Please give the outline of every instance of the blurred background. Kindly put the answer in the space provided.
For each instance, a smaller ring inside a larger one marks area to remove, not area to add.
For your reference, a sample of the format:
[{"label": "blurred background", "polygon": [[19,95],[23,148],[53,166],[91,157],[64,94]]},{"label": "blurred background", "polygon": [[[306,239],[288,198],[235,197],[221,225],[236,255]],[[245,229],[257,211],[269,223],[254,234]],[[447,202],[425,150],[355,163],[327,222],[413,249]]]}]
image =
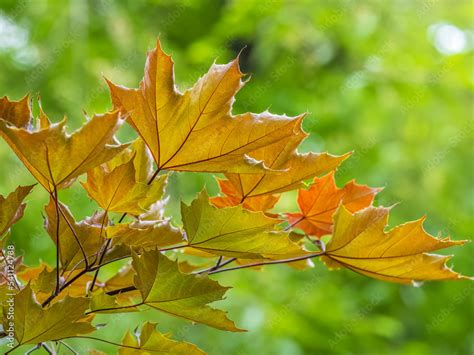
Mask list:
[{"label": "blurred background", "polygon": [[[243,47],[241,68],[253,77],[238,95],[233,112],[270,110],[275,113],[294,115],[306,111],[311,113],[303,124],[310,137],[303,143],[303,150],[328,151],[338,155],[354,149],[355,153],[336,173],[339,186],[355,177],[359,183],[386,187],[376,200],[381,206],[401,202],[391,213],[391,226],[427,215],[426,229],[433,234],[451,235],[455,239],[472,239],[473,229],[474,196],[473,185],[473,91],[474,3],[468,0],[320,1],[288,0],[116,1],[112,0],[0,1],[0,94],[17,100],[27,93],[41,94],[42,106],[54,122],[67,115],[71,131],[84,123],[83,110],[90,114],[104,112],[112,107],[103,76],[128,87],[137,87],[142,77],[146,53],[160,36],[164,49],[174,57],[177,85],[182,90],[192,85],[216,59],[220,64],[232,60]],[[162,331],[171,331],[175,338],[192,341],[211,354],[470,354],[474,352],[474,287],[468,281],[429,283],[417,287],[383,283],[346,271],[330,272],[317,260],[313,269],[298,271],[285,266],[271,266],[262,271],[243,270],[215,276],[225,285],[235,286],[220,304],[246,333],[232,334],[184,322],[153,311],[139,315],[100,316],[97,323],[110,323],[97,334],[119,342],[126,329],[134,329],[144,318],[156,321]],[[54,261],[54,247],[39,221],[48,197],[39,186],[31,193],[24,218],[13,227],[12,240],[29,265]],[[219,192],[211,174],[173,174],[168,191],[173,197],[166,212],[179,224],[179,199],[189,202],[205,184],[212,194]],[[2,139],[0,143],[0,194],[6,195],[18,185],[34,181]],[[96,209],[78,183],[60,195],[79,220]],[[474,275],[473,243],[447,251],[456,255],[450,264],[463,274]],[[94,348],[113,354],[117,348],[103,343],[72,340],[67,342],[82,354]],[[285,193],[277,210],[296,211],[295,193]],[[135,134],[127,127],[121,128],[120,139],[131,140]]]}]

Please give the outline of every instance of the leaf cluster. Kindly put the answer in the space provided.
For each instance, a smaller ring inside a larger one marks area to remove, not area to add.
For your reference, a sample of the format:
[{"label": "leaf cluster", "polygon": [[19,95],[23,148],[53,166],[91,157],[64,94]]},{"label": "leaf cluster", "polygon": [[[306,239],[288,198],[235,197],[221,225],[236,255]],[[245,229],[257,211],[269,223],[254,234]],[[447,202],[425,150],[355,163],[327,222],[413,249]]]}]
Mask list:
[{"label": "leaf cluster", "polygon": [[[234,97],[244,84],[237,59],[225,65],[215,64],[189,89],[182,93],[176,89],[172,59],[162,50],[159,41],[156,48],[148,53],[144,77],[137,89],[130,89],[108,81],[114,111],[88,117],[80,129],[72,133],[66,131],[67,119],[53,124],[41,107],[39,117],[33,118],[29,96],[14,102],[5,97],[0,100],[0,134],[50,198],[44,209],[44,227],[56,247],[56,265],[26,266],[19,257],[14,261],[17,278],[4,274],[0,285],[5,293],[12,293],[16,304],[14,323],[16,347],[26,344],[60,347],[65,339],[76,337],[107,341],[86,335],[96,330],[94,315],[139,311],[151,309],[218,329],[237,332],[242,331],[224,312],[210,304],[223,299],[228,288],[209,278],[211,274],[283,263],[299,269],[311,268],[313,259],[320,257],[330,269],[345,268],[376,279],[401,283],[466,278],[445,266],[449,257],[429,253],[464,242],[432,237],[423,228],[423,218],[386,231],[390,208],[373,206],[374,198],[381,189],[350,182],[340,189],[335,183],[334,172],[350,153],[338,157],[325,152],[298,153],[298,147],[307,135],[300,127],[305,114],[291,117],[267,112],[232,115]],[[167,201],[166,186],[169,175],[179,171],[219,173],[225,177],[217,178],[221,191],[219,196],[210,197],[204,188],[189,205],[181,203],[182,226],[164,214]],[[147,322],[133,333],[127,332],[118,346],[120,353],[202,354],[202,350],[189,343],[174,340],[156,330],[156,324]],[[19,187],[5,198],[0,196],[0,234],[4,250],[10,228],[25,212],[25,200],[35,185]],[[58,194],[82,176],[80,183],[89,197],[97,204],[97,212],[78,222]],[[298,189],[299,212],[279,213],[273,211],[281,193]],[[137,138],[131,143],[120,143],[114,134],[125,121],[137,132]],[[113,277],[104,280],[99,273],[103,266],[119,262],[126,263]],[[9,329],[8,307],[4,307],[3,329]],[[9,262],[3,251],[2,262]]]}]

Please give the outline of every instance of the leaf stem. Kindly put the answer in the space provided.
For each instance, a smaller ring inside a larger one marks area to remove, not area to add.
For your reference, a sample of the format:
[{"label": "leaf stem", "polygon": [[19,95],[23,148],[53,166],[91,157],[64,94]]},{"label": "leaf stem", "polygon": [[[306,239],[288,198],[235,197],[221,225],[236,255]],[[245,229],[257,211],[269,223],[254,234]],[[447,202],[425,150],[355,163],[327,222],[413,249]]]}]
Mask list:
[{"label": "leaf stem", "polygon": [[137,290],[135,286],[129,286],[120,289],[114,290],[107,292],[106,293],[106,294],[111,296],[116,295],[122,293],[133,291]]},{"label": "leaf stem", "polygon": [[321,251],[323,252],[319,253],[292,258],[286,259],[276,260],[265,262],[260,262],[232,267],[231,268],[219,269],[207,272],[210,274],[214,274],[233,270],[237,270],[247,268],[261,266],[280,264],[289,263],[304,260],[313,258],[321,256],[325,254],[325,251]]},{"label": "leaf stem", "polygon": [[[251,264],[241,265],[234,267],[222,269],[221,268],[226,265],[236,260],[238,258],[232,258],[222,263],[221,263],[219,267],[214,266],[210,268],[196,272],[190,274],[197,275],[205,273],[212,274],[229,271],[243,269],[253,267],[271,265],[282,264],[300,261],[310,259],[324,255],[326,253],[325,249],[325,245],[321,242],[321,247],[322,251],[319,253],[315,253],[298,257],[285,259],[266,261],[268,262],[259,262]],[[115,295],[136,290],[136,286],[129,286],[127,287],[107,292],[108,295]]]},{"label": "leaf stem", "polygon": [[209,268],[195,272],[191,273],[194,274],[201,274],[216,270],[222,268],[222,267],[231,263],[237,259],[238,258],[232,258],[227,260]]},{"label": "leaf stem", "polygon": [[139,302],[141,303],[129,305],[123,306],[106,308],[93,310],[84,313],[86,315],[99,312],[116,310],[132,308],[141,306],[145,304],[144,302]]},{"label": "leaf stem", "polygon": [[59,343],[63,345],[73,353],[73,354],[77,355],[80,354],[76,351],[70,346],[62,340],[59,340]]},{"label": "leaf stem", "polygon": [[[99,256],[98,264],[101,264],[110,245],[112,240],[108,239],[102,249],[100,253],[100,258]],[[99,267],[95,272],[94,275],[89,291],[92,292],[94,288],[100,269]],[[102,222],[101,228],[100,237],[102,236],[102,232],[107,214],[107,209],[104,213],[104,218]],[[126,217],[127,213],[124,213],[119,220],[118,223],[121,223],[125,217]]]},{"label": "leaf stem", "polygon": [[110,341],[107,340],[94,337],[86,336],[72,336],[67,338],[78,338],[94,340],[103,342],[120,347],[133,349],[140,350],[140,347],[136,347],[134,346],[121,344]]},{"label": "leaf stem", "polygon": [[89,271],[90,270],[84,269],[77,274],[68,281],[62,285],[58,293],[56,294],[53,293],[50,297],[43,302],[42,305],[43,309],[46,306],[58,295],[67,287]]},{"label": "leaf stem", "polygon": [[[26,351],[25,354],[26,355],[28,355],[32,353],[41,347],[41,343],[37,344],[32,348]],[[8,354],[7,352],[6,354]]]},{"label": "leaf stem", "polygon": [[[57,223],[57,258],[56,256],[57,266],[56,268],[57,272],[57,283],[55,292],[42,303],[42,307],[46,306],[63,290],[87,272],[96,271],[96,273],[94,276],[94,281],[91,287],[94,285],[97,278],[97,274],[100,268],[109,263],[100,264],[95,267],[90,266],[87,261],[88,257],[84,254],[84,260],[87,266],[72,278],[61,286],[59,286],[59,213],[57,212],[58,220]],[[147,183],[149,186],[154,180],[160,171],[162,169],[157,168],[155,172],[151,177]],[[56,186],[57,185],[53,184],[56,196],[55,200],[56,206],[58,212],[59,206],[57,196],[57,191]],[[125,213],[120,219],[119,223],[124,219],[127,214]],[[104,257],[107,250],[107,246],[103,251]],[[81,250],[83,250],[80,243]],[[65,220],[68,222],[66,217]],[[102,253],[101,258],[103,259]]]},{"label": "leaf stem", "polygon": [[5,355],[8,355],[9,354],[21,346],[23,344],[17,344],[16,346],[6,352],[5,351]]},{"label": "leaf stem", "polygon": [[49,353],[47,354],[54,355],[55,355],[55,352],[51,349],[44,343],[41,343],[41,346]]}]

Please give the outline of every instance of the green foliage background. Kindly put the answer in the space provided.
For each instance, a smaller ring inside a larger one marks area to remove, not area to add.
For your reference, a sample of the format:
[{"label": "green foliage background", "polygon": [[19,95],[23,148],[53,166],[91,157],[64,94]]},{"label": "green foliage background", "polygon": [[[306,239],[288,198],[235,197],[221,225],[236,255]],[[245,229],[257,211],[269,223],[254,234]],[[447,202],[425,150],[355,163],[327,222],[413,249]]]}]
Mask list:
[{"label": "green foliage background", "polygon": [[[468,0],[320,1],[303,0],[179,1],[85,1],[2,1],[0,7],[0,95],[18,99],[26,93],[40,94],[44,109],[55,122],[67,114],[71,130],[83,123],[82,108],[90,114],[110,109],[110,100],[102,74],[122,85],[136,87],[142,76],[146,50],[153,47],[159,35],[166,51],[174,56],[178,86],[183,91],[205,72],[214,59],[222,63],[234,58],[243,47],[242,70],[252,75],[251,81],[237,96],[234,112],[271,110],[292,115],[306,111],[311,113],[303,126],[312,135],[304,142],[304,150],[327,150],[337,155],[354,149],[353,157],[336,173],[339,185],[353,178],[373,186],[387,186],[376,203],[386,205],[402,202],[392,211],[391,225],[427,215],[426,229],[435,234],[451,235],[456,239],[471,239],[473,231],[473,87],[474,3]],[[141,315],[101,316],[97,321],[109,323],[98,335],[118,341],[126,329],[136,327],[142,319],[154,319],[163,331],[171,330],[176,338],[192,341],[211,354],[441,354],[465,354],[474,352],[472,285],[468,281],[432,283],[417,287],[381,283],[347,271],[329,272],[318,260],[314,269],[301,272],[282,266],[269,267],[261,272],[246,270],[218,275],[223,284],[236,286],[221,304],[247,333],[231,334],[188,323],[151,311]],[[29,265],[53,261],[54,248],[41,224],[41,212],[48,195],[37,187],[30,197],[25,216],[13,229],[12,240]],[[217,194],[214,178],[206,174],[174,174],[168,192],[173,196],[167,213],[179,222],[178,198],[189,202],[204,185]],[[0,144],[0,193],[6,195],[18,185],[34,182],[3,140]],[[450,23],[465,33],[465,50],[453,55],[443,54],[436,41],[440,23]],[[78,219],[90,214],[96,209],[77,183],[59,198],[68,203]],[[451,264],[464,273],[473,275],[473,244],[451,249],[456,255]],[[108,344],[68,341],[82,354],[94,347],[112,354],[116,349]],[[287,211],[296,210],[295,193],[287,193],[278,208]],[[121,139],[134,137],[131,129],[123,128]]]}]

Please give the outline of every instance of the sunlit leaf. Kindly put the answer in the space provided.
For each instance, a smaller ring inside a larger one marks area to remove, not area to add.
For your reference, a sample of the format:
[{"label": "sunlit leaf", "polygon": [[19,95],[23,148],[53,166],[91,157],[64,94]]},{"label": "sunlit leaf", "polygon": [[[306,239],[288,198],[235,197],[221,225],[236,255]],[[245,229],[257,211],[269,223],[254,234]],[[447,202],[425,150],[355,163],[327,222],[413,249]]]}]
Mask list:
[{"label": "sunlit leaf", "polygon": [[362,209],[371,205],[375,196],[381,189],[379,188],[372,188],[365,185],[360,185],[352,181],[348,183],[341,189],[336,186],[333,172],[323,177],[319,178],[315,178],[309,189],[300,189],[298,192],[298,202],[301,212],[297,213],[286,213],[289,223],[294,227],[302,229],[305,233],[319,237],[332,232],[333,224],[333,215],[340,204],[343,204],[349,211],[354,212]]},{"label": "sunlit leaf", "polygon": [[170,339],[171,334],[163,334],[156,330],[156,323],[146,322],[138,332],[138,329],[135,335],[128,331],[127,332],[122,340],[122,344],[128,347],[121,347],[119,351],[119,355],[159,354],[178,355],[199,355],[206,354],[194,345],[186,342],[181,342]]},{"label": "sunlit leaf", "polygon": [[430,252],[456,245],[461,245],[466,241],[453,241],[448,238],[438,239],[428,234],[423,228],[424,218],[398,226],[387,232],[383,231],[387,227],[389,209],[382,207],[369,207],[353,214],[342,205],[334,217],[334,234],[326,249],[326,253],[323,259],[327,266],[331,268],[345,267],[361,274],[381,280],[402,283],[410,283],[415,281],[432,280],[460,279],[465,277],[454,272],[445,265],[451,256],[428,254]]},{"label": "sunlit leaf", "polygon": [[26,205],[23,201],[30,192],[34,185],[28,186],[19,186],[15,191],[10,193],[6,198],[0,195],[0,238],[10,227],[10,226],[17,222],[23,215]]},{"label": "sunlit leaf", "polygon": [[133,258],[133,267],[136,271],[135,286],[140,290],[142,297],[142,303],[169,314],[224,330],[235,331],[240,331],[223,311],[212,308],[208,304],[222,299],[228,288],[220,286],[218,282],[209,279],[205,276],[186,275],[179,271],[177,263],[170,260],[158,251],[148,251],[139,256],[135,254]]},{"label": "sunlit leaf", "polygon": [[[90,333],[96,330],[91,324],[92,316],[85,316],[84,313],[89,305],[89,300],[85,298],[75,298],[67,297],[62,300],[55,303],[50,308],[42,309],[40,304],[36,302],[32,290],[28,284],[26,287],[14,296],[15,312],[14,323],[15,337],[19,344],[35,344],[52,340],[62,339],[77,335]],[[8,329],[8,321],[6,316],[8,311],[8,305],[4,305],[4,329]]]},{"label": "sunlit leaf", "polygon": [[275,258],[301,255],[305,253],[299,246],[290,240],[288,232],[274,230],[275,225],[282,221],[269,217],[260,212],[254,212],[248,211],[239,206],[220,209],[210,205],[207,193],[204,189],[188,207],[184,202],[181,206],[183,223],[189,246],[207,252],[222,256],[248,258]]},{"label": "sunlit leaf", "polygon": [[26,128],[30,125],[31,118],[30,99],[28,94],[21,99],[17,101],[11,101],[5,96],[0,99],[0,118],[6,121],[10,124],[16,127],[21,128],[21,127]]},{"label": "sunlit leaf", "polygon": [[238,193],[233,193],[241,200],[245,200],[291,190],[304,186],[304,180],[326,173],[337,168],[341,162],[348,157],[350,153],[340,156],[334,156],[327,153],[316,153],[312,152],[302,154],[297,152],[297,147],[305,138],[307,134],[303,132],[299,125],[292,136],[286,139],[261,148],[249,154],[254,159],[263,161],[270,169],[276,170],[281,172],[277,174],[273,173],[247,174],[235,174],[227,173],[226,176],[233,188]]},{"label": "sunlit leaf", "polygon": [[61,188],[68,186],[75,178],[89,170],[107,161],[124,149],[127,145],[111,145],[113,135],[120,125],[121,121],[118,111],[101,115],[96,115],[81,128],[69,136],[65,131],[66,119],[54,124],[44,124],[45,127],[35,130],[15,127],[11,122],[0,118],[0,133],[20,159],[36,179],[50,192],[54,192],[54,186]]},{"label": "sunlit leaf", "polygon": [[257,149],[292,136],[301,124],[302,116],[290,117],[265,112],[260,114],[246,113],[234,116],[231,113],[234,96],[243,85],[242,78],[237,59],[225,65],[213,64],[208,73],[199,79],[192,88],[183,93],[177,91],[174,80],[173,63],[170,57],[163,52],[158,41],[157,47],[148,54],[145,70],[145,75],[139,89],[130,89],[108,82],[114,107],[129,115],[129,121],[143,139],[151,151],[159,169],[189,171],[235,172],[241,173],[262,172],[262,165],[245,155]]},{"label": "sunlit leaf", "polygon": [[210,201],[214,206],[221,208],[235,206],[242,204],[243,208],[253,211],[266,211],[274,207],[274,205],[279,201],[279,196],[274,194],[264,195],[253,197],[243,197],[241,192],[228,180],[217,179],[221,190],[221,193],[225,196],[220,196],[211,198]]},{"label": "sunlit leaf", "polygon": [[150,168],[152,165],[152,159],[141,139],[137,139],[133,145],[133,150],[125,151],[103,165],[94,168],[87,173],[87,182],[82,184],[88,193],[90,197],[96,201],[100,207],[107,211],[127,213],[134,215],[138,215],[146,211],[149,206],[160,199],[163,194],[167,176],[163,175],[156,177],[152,183],[148,184],[151,178],[153,173]]}]

